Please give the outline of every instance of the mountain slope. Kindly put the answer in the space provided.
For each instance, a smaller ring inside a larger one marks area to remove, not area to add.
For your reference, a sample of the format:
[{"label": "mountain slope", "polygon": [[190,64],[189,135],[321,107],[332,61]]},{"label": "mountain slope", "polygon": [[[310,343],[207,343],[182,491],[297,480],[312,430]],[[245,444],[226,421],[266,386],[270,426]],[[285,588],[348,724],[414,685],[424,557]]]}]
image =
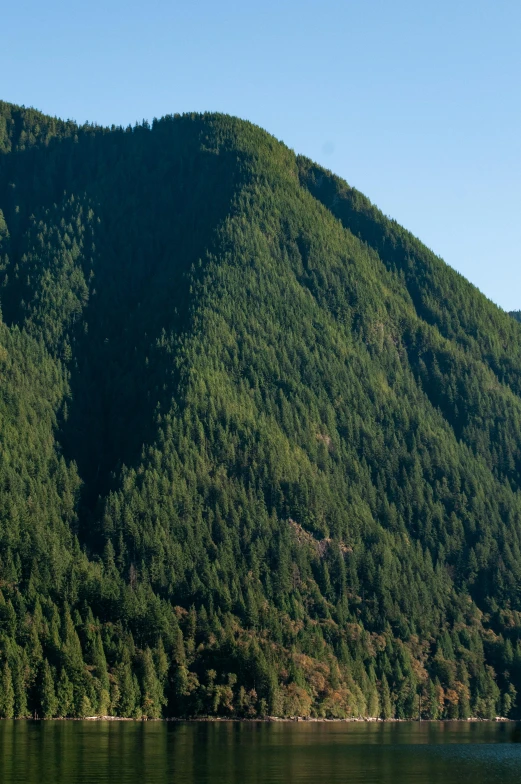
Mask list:
[{"label": "mountain slope", "polygon": [[124,715],[230,715],[417,716],[434,717],[516,715],[521,674],[520,326],[348,186],[248,123],[219,115],[175,116],[131,129],[79,127],[7,104],[0,104],[0,182],[3,344],[10,363],[5,372],[2,422],[1,637],[3,714],[84,715],[91,712]]}]

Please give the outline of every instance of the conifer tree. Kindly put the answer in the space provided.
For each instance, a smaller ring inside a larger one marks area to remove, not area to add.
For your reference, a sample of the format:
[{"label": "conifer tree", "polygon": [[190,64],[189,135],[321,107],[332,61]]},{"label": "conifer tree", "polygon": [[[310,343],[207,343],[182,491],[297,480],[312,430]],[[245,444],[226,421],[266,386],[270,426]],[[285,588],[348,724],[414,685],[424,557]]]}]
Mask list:
[{"label": "conifer tree", "polygon": [[384,719],[388,719],[392,718],[394,714],[392,704],[390,691],[387,678],[383,675],[381,685],[381,694],[380,698],[381,708],[381,717]]},{"label": "conifer tree", "polygon": [[57,705],[57,711],[59,716],[64,717],[70,716],[73,710],[74,700],[74,694],[73,685],[68,676],[65,668],[62,668],[56,689]]},{"label": "conifer tree", "polygon": [[141,665],[142,667],[142,707],[143,715],[149,718],[161,718],[162,707],[165,703],[162,687],[155,668],[151,650],[147,647],[143,653]]},{"label": "conifer tree", "polygon": [[41,712],[42,718],[52,718],[57,715],[58,709],[58,701],[56,695],[54,684],[55,680],[51,667],[46,659],[44,659],[41,675],[40,696]]},{"label": "conifer tree", "polygon": [[7,661],[4,661],[1,674],[0,693],[0,717],[10,719],[14,717],[15,703],[15,696],[12,677],[11,670]]}]

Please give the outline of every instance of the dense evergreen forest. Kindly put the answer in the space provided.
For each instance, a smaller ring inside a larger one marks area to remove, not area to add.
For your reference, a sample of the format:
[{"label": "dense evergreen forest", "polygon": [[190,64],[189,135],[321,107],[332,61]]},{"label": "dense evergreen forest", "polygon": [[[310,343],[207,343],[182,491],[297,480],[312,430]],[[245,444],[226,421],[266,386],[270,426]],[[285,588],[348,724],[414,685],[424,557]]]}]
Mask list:
[{"label": "dense evergreen forest", "polygon": [[348,185],[251,124],[223,115],[176,115],[126,128],[75,125],[0,101],[0,715],[54,717],[104,715],[144,717],[212,715],[246,717],[278,716],[438,718],[521,716],[521,325]]}]

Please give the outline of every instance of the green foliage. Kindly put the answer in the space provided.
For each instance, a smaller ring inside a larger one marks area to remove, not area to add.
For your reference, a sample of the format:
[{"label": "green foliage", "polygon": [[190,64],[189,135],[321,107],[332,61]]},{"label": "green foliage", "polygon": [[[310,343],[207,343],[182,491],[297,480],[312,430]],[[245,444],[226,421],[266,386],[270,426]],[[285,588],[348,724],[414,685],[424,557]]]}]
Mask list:
[{"label": "green foliage", "polygon": [[87,716],[289,715],[454,718],[521,714],[521,346],[519,325],[352,188],[251,125],[222,115],[180,115],[125,129],[73,125],[0,101],[0,445],[0,714],[7,716]]},{"label": "green foliage", "polygon": [[15,695],[14,691],[11,671],[8,662],[6,661],[3,666],[1,675],[0,692],[0,716],[3,718],[14,718],[15,702]]},{"label": "green foliage", "polygon": [[43,663],[41,676],[40,697],[42,716],[44,718],[51,718],[55,717],[58,711],[58,701],[55,690],[54,684],[55,680],[53,672],[46,658]]}]

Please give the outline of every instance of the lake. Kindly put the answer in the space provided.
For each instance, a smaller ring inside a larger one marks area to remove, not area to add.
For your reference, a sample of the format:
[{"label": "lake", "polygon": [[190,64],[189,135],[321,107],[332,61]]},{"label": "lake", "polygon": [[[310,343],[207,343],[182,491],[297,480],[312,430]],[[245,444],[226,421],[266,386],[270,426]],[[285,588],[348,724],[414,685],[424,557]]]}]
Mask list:
[{"label": "lake", "polygon": [[508,784],[521,781],[521,743],[512,742],[514,725],[497,723],[248,723],[106,722],[72,721],[0,721],[0,781],[4,784],[102,784],[204,784],[340,784],[408,784],[465,784]]}]

